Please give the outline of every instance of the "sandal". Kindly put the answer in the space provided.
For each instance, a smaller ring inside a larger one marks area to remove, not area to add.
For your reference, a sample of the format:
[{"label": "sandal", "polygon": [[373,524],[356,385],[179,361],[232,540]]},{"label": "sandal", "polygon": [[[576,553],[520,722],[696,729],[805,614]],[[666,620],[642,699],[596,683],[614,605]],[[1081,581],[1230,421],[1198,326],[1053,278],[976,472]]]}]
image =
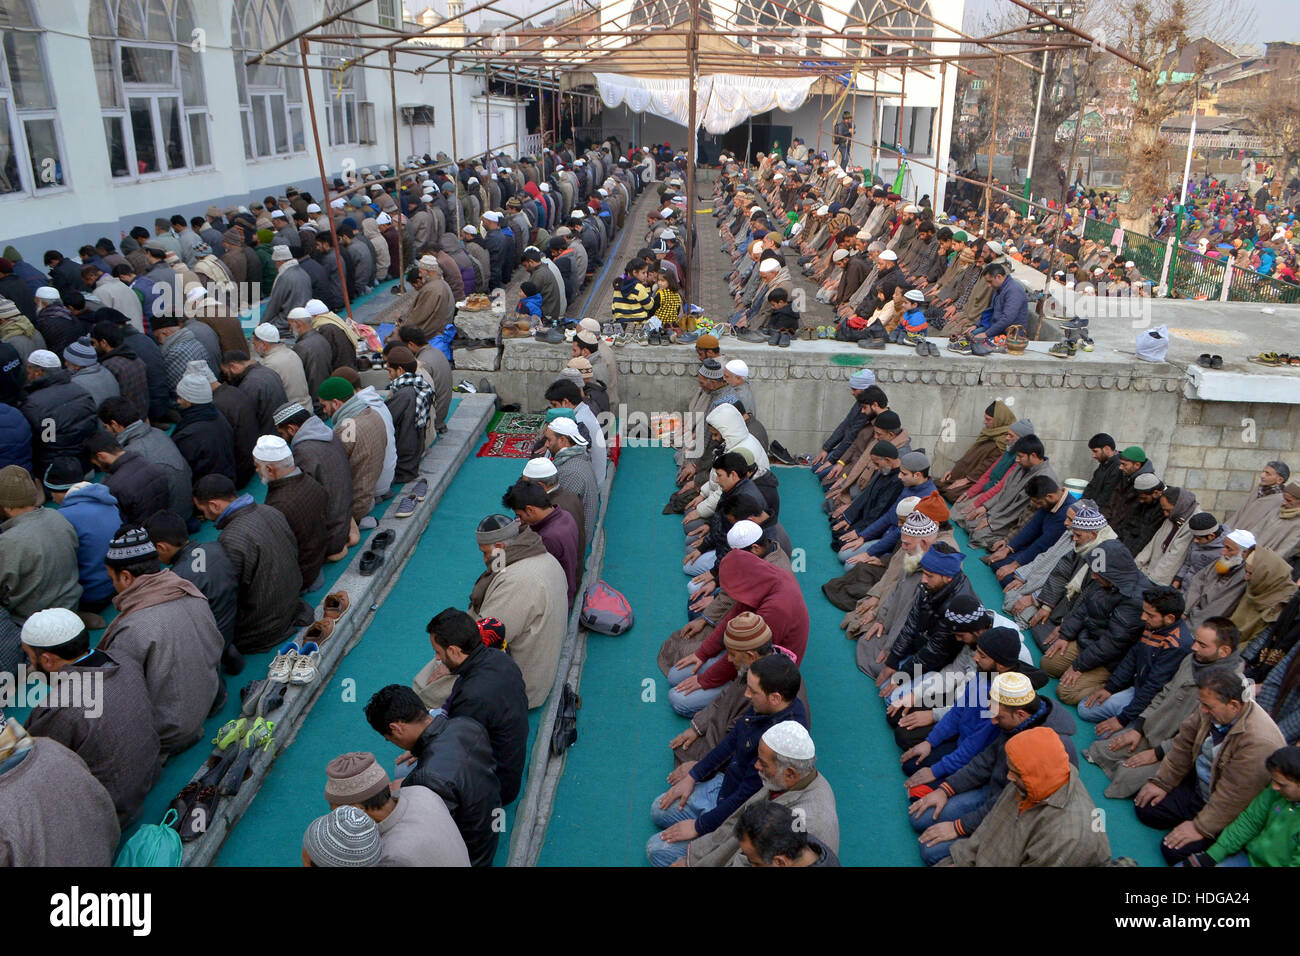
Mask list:
[{"label": "sandal", "polygon": [[327,619],[336,620],[342,616],[348,609],[350,605],[350,599],[346,591],[340,590],[327,595],[324,602],[322,616]]}]

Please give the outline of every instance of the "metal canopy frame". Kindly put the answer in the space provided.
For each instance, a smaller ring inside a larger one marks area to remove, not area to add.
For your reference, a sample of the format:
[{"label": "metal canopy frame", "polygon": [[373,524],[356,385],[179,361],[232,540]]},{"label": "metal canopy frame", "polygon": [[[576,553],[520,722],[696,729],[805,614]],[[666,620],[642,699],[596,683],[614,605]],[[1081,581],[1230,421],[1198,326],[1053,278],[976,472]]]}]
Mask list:
[{"label": "metal canopy frame", "polygon": [[[545,0],[545,5],[523,16],[495,8],[496,0],[475,3],[456,17],[443,17],[413,33],[348,16],[370,1],[357,0],[245,60],[248,66],[260,64],[286,48],[298,47],[324,199],[330,197],[309,71],[360,68],[388,71],[394,119],[394,192],[402,178],[395,84],[396,72],[423,77],[445,69],[449,86],[457,74],[483,74],[490,102],[493,77],[537,89],[540,126],[543,100],[554,93],[552,143],[558,136],[558,119],[566,93],[560,77],[597,71],[635,75],[689,77],[689,129],[698,129],[696,90],[700,73],[735,72],[781,77],[816,75],[820,84],[833,83],[845,88],[840,100],[859,91],[858,76],[871,74],[874,99],[898,99],[902,116],[908,72],[944,84],[948,66],[971,75],[962,62],[994,60],[999,75],[1008,62],[1039,76],[1044,71],[1027,57],[1056,50],[1102,51],[1145,71],[1151,68],[1078,28],[1020,0],[1007,0],[1060,31],[1031,38],[1015,36],[1031,26],[982,36],[968,34],[904,0],[885,0],[884,9],[869,22],[856,14],[853,0],[820,0],[848,18],[840,30],[794,8],[797,0],[767,0],[768,5],[795,18],[796,23],[760,29],[699,24],[699,0],[678,0],[689,8],[689,17],[665,27],[650,22],[631,28],[632,13],[657,6],[656,0],[634,0],[628,11],[609,24],[602,22],[599,2],[582,0],[584,9],[562,21],[534,27],[539,16],[571,4],[573,0]],[[690,256],[695,198],[695,133],[688,133],[685,243]],[[312,43],[348,47],[359,52],[336,68],[307,64]],[[452,24],[484,11],[506,18],[507,28],[490,31],[467,30]],[[908,13],[935,31],[925,38],[878,24],[899,13]],[[804,52],[749,49],[736,42],[738,38],[800,43]],[[824,50],[826,40],[855,44],[860,53],[854,57]],[[397,67],[399,53],[424,60],[417,67]],[[898,82],[898,92],[879,90],[880,78]],[[994,191],[990,178],[984,182],[986,215]],[[335,23],[356,27],[356,32],[324,32]],[[341,272],[343,267],[331,216],[331,232]],[[998,116],[995,108],[990,143],[996,140]],[[908,159],[939,175],[936,165]],[[430,40],[449,40],[461,46],[434,45]],[[808,41],[817,41],[819,52],[808,53]],[[872,142],[871,150],[898,150]],[[936,52],[940,44],[954,48],[952,53]],[[384,63],[366,62],[381,53]],[[453,124],[452,152],[457,154]]]}]

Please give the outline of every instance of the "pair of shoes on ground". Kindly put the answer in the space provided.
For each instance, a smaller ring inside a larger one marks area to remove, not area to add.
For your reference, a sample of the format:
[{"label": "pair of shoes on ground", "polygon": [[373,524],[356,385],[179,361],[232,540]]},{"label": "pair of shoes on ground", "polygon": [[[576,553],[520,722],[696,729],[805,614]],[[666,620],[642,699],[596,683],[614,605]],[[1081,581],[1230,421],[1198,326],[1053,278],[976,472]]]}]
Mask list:
[{"label": "pair of shoes on ground", "polygon": [[408,518],[414,514],[417,504],[425,500],[428,492],[428,481],[424,478],[419,478],[406,489],[395,511],[395,518]]},{"label": "pair of shoes on ground", "polygon": [[379,532],[370,539],[367,550],[362,554],[359,564],[359,573],[364,576],[370,576],[383,562],[386,550],[393,542],[395,538],[395,532],[390,528]]},{"label": "pair of shoes on ground", "polygon": [[787,331],[775,330],[768,336],[767,345],[784,348],[788,348],[792,340],[791,333]]},{"label": "pair of shoes on ground", "polygon": [[[314,682],[318,674],[317,664],[320,645],[312,641],[304,640],[301,645],[296,641],[291,641],[280,647],[269,668],[267,680],[276,683],[284,683],[296,685],[304,685]],[[328,628],[332,633],[332,622]],[[323,622],[316,622],[312,628]]]},{"label": "pair of shoes on ground", "polygon": [[915,344],[916,354],[922,357],[940,357],[940,352],[938,346],[921,336],[921,339]]}]

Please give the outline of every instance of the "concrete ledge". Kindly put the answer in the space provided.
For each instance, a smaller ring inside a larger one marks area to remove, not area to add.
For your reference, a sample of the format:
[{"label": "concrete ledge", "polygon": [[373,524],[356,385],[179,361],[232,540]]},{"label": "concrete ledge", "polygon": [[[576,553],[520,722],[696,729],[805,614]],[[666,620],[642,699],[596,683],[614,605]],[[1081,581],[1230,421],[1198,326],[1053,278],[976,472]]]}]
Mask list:
[{"label": "concrete ledge", "polygon": [[[585,660],[587,633],[580,625],[582,598],[590,586],[600,580],[605,550],[604,520],[608,510],[611,489],[617,470],[616,466],[609,470],[601,492],[601,508],[575,605],[572,611],[556,674],[534,742],[525,789],[514,820],[514,833],[507,865],[513,867],[535,866],[543,847],[558,785],[568,753],[556,758],[550,751],[550,743],[560,706],[563,687],[569,682],[580,697],[582,668]],[[579,711],[579,741],[581,737],[581,711]]]},{"label": "concrete ledge", "polygon": [[[351,605],[320,650],[317,681],[305,686],[289,685],[283,705],[274,713],[274,749],[257,753],[251,763],[252,776],[245,780],[236,797],[221,798],[204,837],[185,845],[183,866],[209,866],[216,858],[226,838],[252,804],[280,752],[288,748],[343,657],[362,639],[379,604],[394,585],[436,508],[462,463],[475,451],[485,426],[495,411],[495,395],[462,395],[446,431],[426,453],[420,464],[420,475],[429,481],[429,492],[412,517],[398,520],[393,515],[402,495],[395,495],[374,533],[389,527],[397,534],[376,574],[362,577],[358,569],[363,547],[357,548],[348,566],[331,589],[347,591]],[[197,780],[207,772],[207,760],[191,779]],[[260,679],[259,675],[250,675],[249,681]],[[316,617],[320,617],[321,606],[316,607]]]}]

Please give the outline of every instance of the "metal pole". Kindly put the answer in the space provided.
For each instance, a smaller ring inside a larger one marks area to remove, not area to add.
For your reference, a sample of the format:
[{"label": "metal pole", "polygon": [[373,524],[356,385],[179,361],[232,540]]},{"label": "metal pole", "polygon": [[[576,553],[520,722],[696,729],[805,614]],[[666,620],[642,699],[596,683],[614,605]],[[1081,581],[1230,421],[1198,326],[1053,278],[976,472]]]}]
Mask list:
[{"label": "metal pole", "polygon": [[[300,60],[303,67],[304,84],[306,88],[308,112],[310,116],[322,191],[322,197],[325,201],[324,209],[329,210],[329,190],[319,136],[318,125],[314,108],[314,95],[309,73],[306,68],[308,49],[308,42],[304,37],[298,40],[300,48]],[[339,248],[336,228],[333,215],[326,213],[329,224],[345,307],[348,318],[352,319],[351,306],[345,279],[346,271]]]},{"label": "metal pole", "polygon": [[[900,95],[895,129],[896,137],[896,147],[900,150],[899,165],[899,171],[903,171],[905,160],[901,153],[903,142],[903,128],[905,100],[906,65],[900,70]],[[905,181],[899,181],[900,192],[905,186]]]},{"label": "metal pole", "polygon": [[934,184],[932,197],[932,209],[941,212],[943,208],[939,200],[939,169],[942,135],[943,106],[945,98],[946,78],[946,62],[941,64],[939,84],[939,101],[936,126],[933,134],[935,166],[934,171]]},{"label": "metal pole", "polygon": [[1000,83],[1002,68],[1002,60],[999,59],[995,81],[995,94],[992,119],[993,124],[990,136],[988,155],[989,166],[986,178],[984,196],[984,206],[982,231],[987,234],[991,200],[991,189],[993,160],[996,143],[998,113],[1000,93]]},{"label": "metal pole", "polygon": [[1192,107],[1192,118],[1189,133],[1188,141],[1180,200],[1180,206],[1185,206],[1192,159],[1193,155],[1197,116],[1197,108],[1199,96],[1199,83],[1194,88],[1194,99]]},{"label": "metal pole", "polygon": [[537,128],[539,139],[539,150],[538,161],[542,164],[544,172],[544,160],[540,150],[544,145],[544,131],[546,127],[544,118],[545,108],[545,102],[543,88],[542,72],[540,68],[537,71],[537,91],[538,123]]},{"label": "metal pole", "polygon": [[[1074,166],[1086,102],[1086,97],[1080,96],[1076,90],[1076,99],[1080,102],[1076,116],[1076,122],[1070,155],[1066,168],[1066,185],[1063,189],[1061,202],[1064,208],[1072,166]],[[1088,62],[1085,58],[1085,71]]]},{"label": "metal pole", "polygon": [[[390,93],[392,98],[394,151],[394,198],[400,215],[401,203],[400,171],[401,167],[399,133],[399,113],[395,90],[395,73],[396,51],[389,51],[390,75]],[[398,241],[398,293],[405,292],[404,279],[404,264],[402,258],[402,243]]]},{"label": "metal pole", "polygon": [[[1039,120],[1044,90],[1048,52],[1044,49],[1035,108],[1034,119],[1024,187],[1024,195],[1027,200],[1030,195],[1031,186],[1039,127]],[[1021,211],[1022,215],[1027,214],[1028,206],[1026,205]]]},{"label": "metal pole", "polygon": [[685,220],[683,235],[688,269],[683,277],[682,302],[690,304],[689,280],[695,276],[694,260],[693,223],[695,188],[697,125],[698,39],[697,31],[699,10],[699,0],[690,0],[691,16],[690,27],[687,39],[688,65],[688,134]]},{"label": "metal pole", "polygon": [[879,157],[877,144],[878,140],[878,131],[877,114],[879,99],[879,71],[873,71],[873,86],[871,128],[871,167],[873,184],[876,177]]}]

